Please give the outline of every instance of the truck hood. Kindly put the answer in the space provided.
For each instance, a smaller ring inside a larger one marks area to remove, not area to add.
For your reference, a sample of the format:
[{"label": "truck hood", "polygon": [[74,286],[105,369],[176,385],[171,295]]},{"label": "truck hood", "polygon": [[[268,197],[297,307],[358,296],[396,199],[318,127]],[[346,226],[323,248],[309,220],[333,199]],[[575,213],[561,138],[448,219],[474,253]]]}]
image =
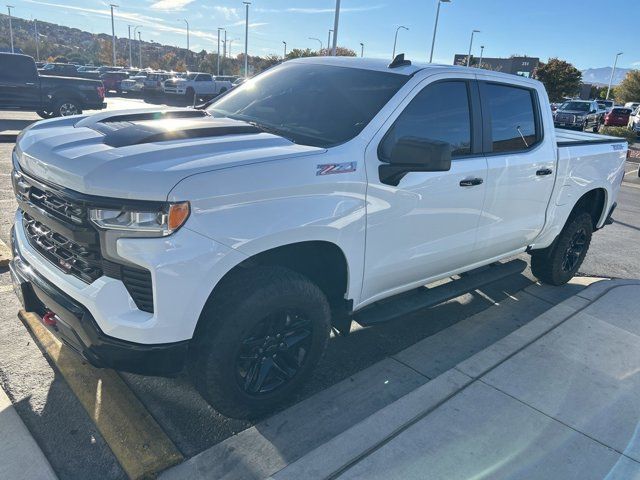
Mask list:
[{"label": "truck hood", "polygon": [[325,152],[322,148],[294,144],[287,139],[262,131],[249,123],[223,118],[214,118],[199,110],[165,110],[146,109],[94,114],[88,117],[76,116],[38,122],[21,133],[17,141],[16,154],[21,169],[27,174],[56,185],[82,193],[117,198],[147,200],[166,200],[168,194],[179,181],[191,175],[214,170]]},{"label": "truck hood", "polygon": [[101,81],[98,79],[93,79],[82,77],[69,77],[53,75],[39,74],[41,81],[46,85],[53,85],[58,86],[62,85],[77,86],[81,84],[92,85],[92,86],[101,84]]}]

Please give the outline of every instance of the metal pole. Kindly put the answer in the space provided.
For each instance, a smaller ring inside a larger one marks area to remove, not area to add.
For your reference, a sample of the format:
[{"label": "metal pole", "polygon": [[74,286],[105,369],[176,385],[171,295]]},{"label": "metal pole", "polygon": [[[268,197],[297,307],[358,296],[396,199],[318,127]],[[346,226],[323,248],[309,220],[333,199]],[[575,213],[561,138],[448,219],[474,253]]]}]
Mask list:
[{"label": "metal pole", "polygon": [[39,55],[39,38],[37,26],[37,19],[34,19],[35,43],[36,41],[36,58],[38,62],[40,60]]},{"label": "metal pole", "polygon": [[245,40],[244,63],[244,72],[245,78],[248,78],[248,41],[249,19],[249,5],[252,3],[246,1],[242,3],[244,3],[246,7],[245,30]]},{"label": "metal pole", "polygon": [[483,53],[484,47],[485,46],[481,46],[481,50],[479,62],[478,68],[482,68]]},{"label": "metal pole", "polygon": [[140,69],[144,68],[143,67],[142,56],[142,49],[141,32],[139,31],[138,30],[139,49],[139,57]]},{"label": "metal pole", "polygon": [[434,28],[433,33],[432,42],[429,60],[429,63],[432,63],[435,43],[437,30],[438,26],[439,16],[441,3],[450,3],[451,0],[437,0],[437,9]]},{"label": "metal pole", "polygon": [[364,43],[360,42],[361,50],[361,59],[364,55]]},{"label": "metal pole", "polygon": [[409,30],[407,27],[403,26],[399,26],[396,30],[395,34],[394,43],[393,49],[392,60],[396,57],[395,56],[397,41],[398,33],[400,29]]},{"label": "metal pole", "polygon": [[287,43],[286,41],[282,41],[282,42],[284,45],[284,52],[283,59],[286,59],[287,51]]},{"label": "metal pole", "polygon": [[321,40],[315,37],[308,37],[308,39],[318,41],[320,45],[320,53],[323,49],[323,44]]},{"label": "metal pole", "polygon": [[187,68],[187,70],[189,69],[190,53],[190,38],[189,23],[186,19],[182,19],[183,23],[184,21],[186,25],[187,43],[187,51],[185,55],[185,64]]},{"label": "metal pole", "polygon": [[336,4],[334,22],[333,37],[332,52],[332,56],[336,56],[337,52],[337,48],[338,30],[339,24],[340,4],[340,0],[336,0]]},{"label": "metal pole", "polygon": [[127,25],[128,27],[128,37],[129,57],[129,66],[132,67],[133,67],[132,58],[132,48],[131,33],[131,29],[132,25]]},{"label": "metal pole", "polygon": [[13,32],[12,27],[12,23],[11,8],[15,8],[15,7],[11,5],[7,5],[7,6],[9,21],[10,39],[11,53],[15,53],[14,49]]},{"label": "metal pole", "polygon": [[474,34],[481,32],[478,30],[472,30],[471,38],[470,40],[469,51],[468,53],[466,66],[469,67],[470,65],[471,53],[473,41]]},{"label": "metal pole", "polygon": [[609,98],[612,82],[616,68],[617,65],[618,57],[623,54],[623,52],[619,52],[618,54],[617,52],[615,59],[614,64],[610,78],[607,91],[606,97],[607,101]]},{"label": "metal pole", "polygon": [[112,33],[112,40],[113,62],[112,66],[116,66],[116,43],[115,34],[114,19],[114,15],[113,11],[114,7],[118,9],[118,5],[114,4],[110,4],[111,15]]},{"label": "metal pole", "polygon": [[224,60],[225,58],[226,60],[227,50],[227,32],[225,28],[224,33],[223,53],[223,58],[222,69],[223,75],[224,73],[224,67],[226,63]]},{"label": "metal pole", "polygon": [[[139,68],[142,68],[141,49],[141,42],[139,39]],[[136,33],[138,30],[138,29],[142,27],[142,25],[138,25],[134,27],[133,39],[135,42]]]},{"label": "metal pole", "polygon": [[217,32],[217,74],[219,77],[220,73],[220,31],[225,29],[218,27]]},{"label": "metal pole", "polygon": [[332,29],[329,29],[328,33],[327,50],[327,55],[330,55],[329,48],[330,50],[331,40],[331,35],[333,31]]}]

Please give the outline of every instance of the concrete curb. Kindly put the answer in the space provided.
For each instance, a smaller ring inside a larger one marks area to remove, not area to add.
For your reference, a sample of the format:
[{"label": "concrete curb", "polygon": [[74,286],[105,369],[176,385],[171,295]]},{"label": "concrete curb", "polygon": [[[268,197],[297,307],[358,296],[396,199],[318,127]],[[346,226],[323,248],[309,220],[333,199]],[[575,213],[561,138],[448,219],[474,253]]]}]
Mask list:
[{"label": "concrete curb", "polygon": [[443,374],[372,415],[324,444],[313,450],[273,475],[271,480],[334,478],[356,463],[394,438],[448,400],[474,383],[477,379],[506,361],[580,312],[613,289],[627,285],[640,285],[640,280],[608,280],[595,283],[544,313],[524,326],[485,349],[477,353]]},{"label": "concrete curb", "polygon": [[3,438],[0,442],[0,478],[7,479],[14,479],[55,480],[57,477],[45,456],[15,410],[10,400],[0,386],[0,434]]}]

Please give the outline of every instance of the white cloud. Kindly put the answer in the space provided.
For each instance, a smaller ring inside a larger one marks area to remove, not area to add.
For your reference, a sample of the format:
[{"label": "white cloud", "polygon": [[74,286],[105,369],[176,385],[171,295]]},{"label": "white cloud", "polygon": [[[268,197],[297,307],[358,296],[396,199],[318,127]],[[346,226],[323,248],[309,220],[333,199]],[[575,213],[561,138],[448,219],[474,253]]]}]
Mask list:
[{"label": "white cloud", "polygon": [[182,10],[186,6],[195,0],[160,0],[152,4],[150,8],[155,10],[170,11]]},{"label": "white cloud", "polygon": [[210,9],[224,16],[225,20],[231,20],[239,18],[239,13],[238,9],[229,7],[219,6],[215,6]]},{"label": "white cloud", "polygon": [[[256,12],[263,13],[291,13],[314,14],[318,14],[331,13],[335,12],[335,8],[291,7],[290,8],[280,9],[257,8],[253,10]],[[385,5],[370,5],[372,6],[354,7],[345,7],[340,10],[341,13],[363,12],[380,9],[385,7]]]}]

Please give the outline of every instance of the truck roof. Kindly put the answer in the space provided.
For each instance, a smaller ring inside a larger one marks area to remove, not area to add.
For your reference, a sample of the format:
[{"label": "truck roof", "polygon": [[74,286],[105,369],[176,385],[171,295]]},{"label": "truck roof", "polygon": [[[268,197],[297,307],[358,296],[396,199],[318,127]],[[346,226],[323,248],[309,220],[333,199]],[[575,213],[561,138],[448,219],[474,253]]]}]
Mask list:
[{"label": "truck roof", "polygon": [[[408,76],[412,75],[419,71],[432,69],[435,70],[446,70],[476,74],[480,73],[503,78],[509,82],[513,81],[514,75],[506,73],[498,72],[487,70],[481,70],[476,67],[471,67],[411,61],[411,65],[404,65],[390,68],[390,61],[386,59],[372,58],[348,57],[338,56],[340,57],[327,56],[323,57],[304,57],[291,60],[288,62],[321,64],[388,72]],[[530,81],[532,83],[539,83],[536,80],[521,76],[516,76],[520,80]]]}]

